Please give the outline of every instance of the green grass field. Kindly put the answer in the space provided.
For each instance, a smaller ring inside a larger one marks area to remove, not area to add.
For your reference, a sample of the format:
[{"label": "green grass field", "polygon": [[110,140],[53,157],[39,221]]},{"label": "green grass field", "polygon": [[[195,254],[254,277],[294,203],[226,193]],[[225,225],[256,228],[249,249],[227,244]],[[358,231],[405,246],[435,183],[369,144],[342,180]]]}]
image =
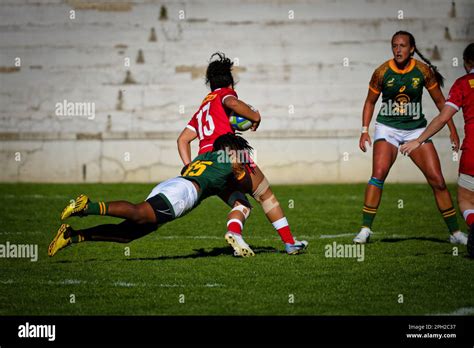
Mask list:
[{"label": "green grass field", "polygon": [[[39,258],[36,263],[26,259],[0,259],[0,315],[307,315],[387,315],[474,314],[474,260],[468,259],[464,245],[459,248],[459,255],[453,255],[453,246],[447,242],[447,229],[436,207],[429,185],[407,185],[385,184],[384,197],[375,222],[372,243],[366,246],[364,262],[351,258],[325,258],[325,246],[334,243],[350,243],[360,224],[364,185],[275,186],[274,190],[285,210],[295,236],[309,241],[309,247],[305,255],[287,256],[278,236],[266,219],[260,207],[255,208],[244,230],[244,236],[257,254],[254,258],[242,259],[234,258],[224,239],[227,208],[219,199],[210,198],[184,218],[172,222],[153,233],[129,244],[101,243],[85,243],[65,249],[52,258],[47,257],[47,247],[60,224],[59,215],[63,207],[80,193],[86,193],[94,200],[111,200],[126,199],[135,203],[144,199],[154,184],[55,185],[37,184],[0,184],[0,243],[39,244]],[[72,217],[69,222],[75,229],[120,220],[111,218],[90,217],[82,219]],[[130,247],[130,256],[125,255],[125,247]],[[76,303],[69,302],[73,293]],[[467,229],[459,216],[462,229]],[[403,303],[399,303],[399,295],[403,295]],[[454,185],[449,188],[455,194]]]}]

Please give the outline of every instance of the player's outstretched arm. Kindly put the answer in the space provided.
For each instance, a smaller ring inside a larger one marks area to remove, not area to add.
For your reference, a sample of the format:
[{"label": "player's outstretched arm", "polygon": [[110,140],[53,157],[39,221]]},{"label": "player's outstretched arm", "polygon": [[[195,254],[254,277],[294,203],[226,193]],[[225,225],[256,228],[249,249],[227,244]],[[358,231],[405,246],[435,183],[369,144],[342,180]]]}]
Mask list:
[{"label": "player's outstretched arm", "polygon": [[[438,84],[435,88],[428,90],[439,111],[441,112],[445,106],[445,99]],[[450,118],[447,123],[448,127],[450,131],[450,140],[453,145],[453,150],[457,152],[460,146],[460,139],[456,128],[452,119]]]},{"label": "player's outstretched arm", "polygon": [[178,138],[177,141],[178,151],[183,163],[185,166],[191,163],[191,148],[190,144],[193,140],[197,138],[197,133],[187,128],[185,128],[181,133]]},{"label": "player's outstretched arm", "polygon": [[448,105],[445,105],[438,116],[435,117],[426,128],[424,131],[416,140],[410,141],[400,147],[400,152],[405,155],[409,155],[412,151],[418,148],[421,144],[441,130],[452,118],[457,111],[457,110],[452,107]]}]

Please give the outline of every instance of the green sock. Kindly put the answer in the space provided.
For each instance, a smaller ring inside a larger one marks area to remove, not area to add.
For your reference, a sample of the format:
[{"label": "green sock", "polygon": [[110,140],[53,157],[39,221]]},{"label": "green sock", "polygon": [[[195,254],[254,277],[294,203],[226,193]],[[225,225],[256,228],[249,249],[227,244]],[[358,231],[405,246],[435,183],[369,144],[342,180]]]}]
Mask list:
[{"label": "green sock", "polygon": [[451,208],[441,211],[440,211],[451,234],[452,233],[458,231],[459,231],[459,225],[457,220],[456,211],[452,206]]},{"label": "green sock", "polygon": [[377,212],[377,208],[367,207],[369,206],[364,205],[363,210],[363,216],[362,227],[366,227],[371,228]]},{"label": "green sock", "polygon": [[104,202],[89,202],[85,210],[85,214],[90,215],[106,215],[108,211],[108,203]]},{"label": "green sock", "polygon": [[84,236],[80,233],[79,232],[74,230],[71,227],[65,235],[63,236],[66,238],[70,237],[73,244],[74,243],[78,243],[84,241]]},{"label": "green sock", "polygon": [[75,234],[77,235],[72,235],[71,238],[72,243],[78,243],[84,241],[84,237],[80,234]]}]

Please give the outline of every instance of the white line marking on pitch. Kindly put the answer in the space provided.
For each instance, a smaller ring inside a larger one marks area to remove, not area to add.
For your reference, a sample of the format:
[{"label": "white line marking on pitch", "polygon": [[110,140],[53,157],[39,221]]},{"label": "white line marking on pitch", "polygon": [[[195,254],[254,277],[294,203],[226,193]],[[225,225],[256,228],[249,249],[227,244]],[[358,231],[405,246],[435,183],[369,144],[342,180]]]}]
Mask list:
[{"label": "white line marking on pitch", "polygon": [[113,282],[114,286],[125,287],[134,287],[138,284],[126,282],[121,281]]},{"label": "white line marking on pitch", "polygon": [[[156,286],[168,288],[187,287],[207,287],[211,288],[216,287],[225,287],[225,284],[213,283],[208,283],[200,285],[193,285],[177,284],[161,283],[156,285],[144,283],[136,283],[124,281],[115,281],[110,284],[116,287],[124,287],[128,288],[135,287],[147,287],[147,286],[151,287]],[[41,284],[56,285],[69,285],[92,284],[100,284],[96,281],[90,282],[86,280],[72,279],[64,279],[66,280],[54,281],[50,280],[46,282],[44,281],[37,282]],[[14,281],[11,279],[6,280],[0,280],[0,284],[9,285],[14,283],[18,283],[18,281]]]},{"label": "white line marking on pitch", "polygon": [[[436,314],[434,315],[439,315],[456,316],[461,316],[470,315],[474,314],[474,307],[462,307],[450,313],[445,313]],[[432,314],[427,314],[430,315]]]},{"label": "white line marking on pitch", "polygon": [[[157,236],[158,239],[203,239],[220,240],[224,240],[224,235],[221,236],[223,237],[215,236],[181,236],[171,235],[169,236]],[[269,238],[259,237],[248,236],[248,239],[267,241],[274,241],[278,240],[278,237],[273,238]]]},{"label": "white line marking on pitch", "polygon": [[322,239],[335,238],[351,236],[355,236],[355,233],[347,233],[343,234],[327,235],[320,235],[320,237],[318,238]]},{"label": "white line marking on pitch", "polygon": [[223,284],[213,283],[209,283],[204,285],[206,287],[221,287],[225,286]]},{"label": "white line marking on pitch", "polygon": [[32,199],[30,198],[37,199],[52,199],[50,198],[57,199],[67,199],[68,197],[69,196],[61,195],[52,195],[32,194],[18,195],[12,194],[2,194],[4,195],[0,195],[0,198],[14,199],[15,198],[25,198]]},{"label": "white line marking on pitch", "polygon": [[80,280],[74,279],[64,279],[66,280],[58,281],[48,281],[47,283],[51,285],[76,285],[84,283],[87,283],[87,281]]},{"label": "white line marking on pitch", "polygon": [[0,235],[13,235],[30,234],[38,234],[43,233],[40,231],[34,231],[22,232],[16,231],[18,232],[4,231],[0,231]]}]

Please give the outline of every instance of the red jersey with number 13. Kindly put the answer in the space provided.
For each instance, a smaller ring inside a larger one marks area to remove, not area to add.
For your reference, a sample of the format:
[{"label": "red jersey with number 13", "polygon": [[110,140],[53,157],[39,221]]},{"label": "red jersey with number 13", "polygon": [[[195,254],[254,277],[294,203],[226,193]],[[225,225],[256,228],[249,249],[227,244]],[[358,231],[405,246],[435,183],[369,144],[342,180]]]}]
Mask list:
[{"label": "red jersey with number 13", "polygon": [[223,103],[226,98],[230,96],[237,97],[237,93],[232,88],[218,88],[205,97],[198,110],[193,116],[186,127],[191,130],[197,133],[199,140],[199,154],[212,151],[214,141],[220,136],[230,132],[235,133],[229,122],[229,115],[230,111]]}]

